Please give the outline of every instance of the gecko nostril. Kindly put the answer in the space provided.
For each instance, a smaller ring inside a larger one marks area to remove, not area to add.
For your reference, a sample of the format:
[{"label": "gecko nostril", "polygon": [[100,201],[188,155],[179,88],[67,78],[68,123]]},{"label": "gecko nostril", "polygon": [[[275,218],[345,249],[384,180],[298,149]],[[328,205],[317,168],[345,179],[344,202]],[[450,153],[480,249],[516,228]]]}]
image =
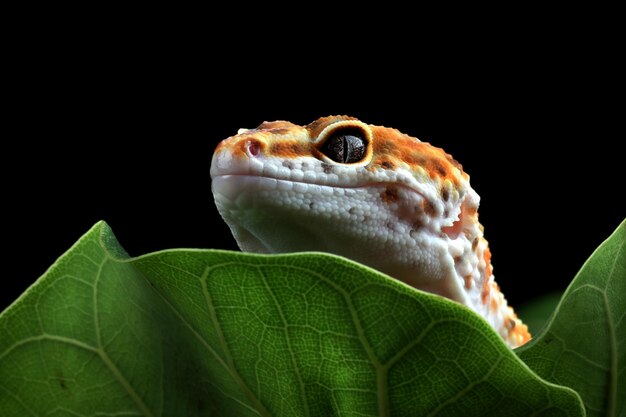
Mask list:
[{"label": "gecko nostril", "polygon": [[260,145],[257,141],[251,140],[247,142],[247,149],[249,156],[253,157],[257,157],[259,156],[261,152],[261,147]]}]

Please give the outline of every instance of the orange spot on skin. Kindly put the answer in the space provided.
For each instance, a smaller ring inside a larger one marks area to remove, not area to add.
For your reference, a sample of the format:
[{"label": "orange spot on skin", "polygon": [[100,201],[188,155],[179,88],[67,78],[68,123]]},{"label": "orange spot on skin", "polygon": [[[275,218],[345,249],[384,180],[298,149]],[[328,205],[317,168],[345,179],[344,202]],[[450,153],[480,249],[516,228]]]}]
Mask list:
[{"label": "orange spot on skin", "polygon": [[311,154],[311,148],[302,143],[294,141],[283,141],[279,142],[275,142],[270,144],[269,154],[273,156],[291,159],[301,156],[306,156]]},{"label": "orange spot on skin", "polygon": [[482,304],[487,304],[488,300],[489,300],[490,288],[487,284],[483,289],[481,293],[481,298]]},{"label": "orange spot on skin", "polygon": [[465,288],[469,290],[470,289],[472,288],[473,281],[472,276],[473,275],[469,274],[464,277]]},{"label": "orange spot on skin", "polygon": [[492,313],[496,313],[498,310],[500,306],[499,301],[498,303],[497,297],[491,297],[490,306]]},{"label": "orange spot on skin", "polygon": [[487,281],[491,276],[493,271],[492,272],[491,257],[491,253],[488,247],[486,247],[483,255],[485,262],[486,266],[485,275]]},{"label": "orange spot on skin", "polygon": [[483,279],[484,279],[483,283],[483,289],[481,293],[481,299],[483,304],[487,304],[491,290],[491,281],[490,279],[492,275],[492,269],[490,261],[491,257],[490,249],[487,246],[484,251],[483,256],[485,263],[485,273]]}]

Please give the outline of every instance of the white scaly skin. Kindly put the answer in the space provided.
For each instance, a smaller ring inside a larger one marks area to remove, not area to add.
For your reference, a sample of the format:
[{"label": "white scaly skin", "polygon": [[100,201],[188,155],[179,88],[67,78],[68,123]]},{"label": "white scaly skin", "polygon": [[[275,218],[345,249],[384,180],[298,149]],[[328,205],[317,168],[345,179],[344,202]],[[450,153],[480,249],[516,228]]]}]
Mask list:
[{"label": "white scaly skin", "polygon": [[[519,346],[531,338],[526,328],[507,304],[493,277],[489,250],[477,217],[479,198],[459,164],[442,150],[392,129],[369,125],[345,116],[322,118],[304,127],[281,121],[264,123],[256,129],[241,129],[238,134],[221,142],[214,154],[211,167],[212,189],[217,207],[243,251],[262,253],[277,253],[315,250],[338,254],[370,266],[417,288],[447,297],[467,306],[483,316],[511,347]],[[327,145],[343,135],[356,136],[364,145],[364,151],[353,160],[337,162]]]}]

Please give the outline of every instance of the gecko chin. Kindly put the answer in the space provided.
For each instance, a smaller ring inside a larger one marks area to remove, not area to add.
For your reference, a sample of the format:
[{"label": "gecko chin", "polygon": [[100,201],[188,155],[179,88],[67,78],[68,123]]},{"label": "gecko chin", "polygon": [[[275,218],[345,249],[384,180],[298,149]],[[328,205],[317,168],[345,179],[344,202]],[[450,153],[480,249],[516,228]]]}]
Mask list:
[{"label": "gecko chin", "polygon": [[[388,185],[380,184],[346,188],[305,183],[251,175],[222,175],[213,177],[212,189],[217,207],[243,251],[259,253],[280,253],[310,251],[328,252],[353,259],[390,275],[410,285],[453,298],[452,290],[440,285],[433,285],[433,279],[442,278],[454,265],[445,243],[427,230],[424,220],[419,222],[420,230],[415,223],[398,221],[398,210],[404,209],[397,204],[381,204],[381,196],[388,194]],[[424,205],[424,198],[418,193],[411,193],[412,200],[411,207]],[[403,195],[402,201],[411,201]],[[365,246],[355,242],[368,242]]]}]

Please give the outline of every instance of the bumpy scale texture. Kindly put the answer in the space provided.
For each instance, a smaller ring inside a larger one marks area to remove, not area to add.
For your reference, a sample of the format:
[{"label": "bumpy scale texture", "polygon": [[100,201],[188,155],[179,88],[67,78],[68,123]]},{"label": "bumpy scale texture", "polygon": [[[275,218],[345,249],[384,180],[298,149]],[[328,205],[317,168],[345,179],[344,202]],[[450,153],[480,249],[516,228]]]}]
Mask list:
[{"label": "bumpy scale texture", "polygon": [[264,122],[255,129],[244,129],[219,144],[214,154],[211,167],[212,189],[217,207],[243,252],[274,253],[305,251],[323,251],[341,255],[370,266],[417,288],[447,297],[467,306],[485,318],[510,346],[516,347],[531,339],[527,329],[508,305],[492,275],[491,255],[478,218],[479,197],[469,184],[469,177],[455,160],[441,149],[390,128],[369,125],[348,116],[332,116],[319,119],[306,126],[299,126],[286,121]]}]

